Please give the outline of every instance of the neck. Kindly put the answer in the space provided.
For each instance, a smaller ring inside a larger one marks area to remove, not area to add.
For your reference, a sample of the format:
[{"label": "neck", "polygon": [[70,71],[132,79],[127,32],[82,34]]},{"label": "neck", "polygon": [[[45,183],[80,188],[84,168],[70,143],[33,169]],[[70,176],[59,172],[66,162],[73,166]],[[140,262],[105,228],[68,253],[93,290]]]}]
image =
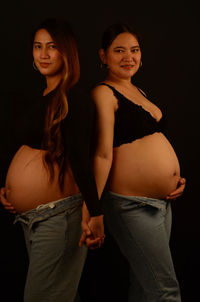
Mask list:
[{"label": "neck", "polygon": [[59,84],[61,82],[62,76],[63,75],[59,74],[54,76],[49,77],[51,76],[46,76],[46,83],[47,85],[43,93],[43,95],[49,94],[48,93],[56,88]]},{"label": "neck", "polygon": [[124,86],[128,86],[132,85],[131,81],[131,77],[129,78],[119,78],[114,75],[108,75],[108,77],[106,79],[107,81],[117,84],[121,86],[121,85]]}]

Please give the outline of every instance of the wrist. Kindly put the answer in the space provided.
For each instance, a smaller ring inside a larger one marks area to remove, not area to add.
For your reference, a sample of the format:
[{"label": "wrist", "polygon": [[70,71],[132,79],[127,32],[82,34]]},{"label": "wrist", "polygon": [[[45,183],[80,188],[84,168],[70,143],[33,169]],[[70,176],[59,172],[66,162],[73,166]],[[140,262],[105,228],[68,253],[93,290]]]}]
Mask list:
[{"label": "wrist", "polygon": [[102,220],[104,216],[103,214],[97,216],[93,216],[90,218],[94,221]]}]

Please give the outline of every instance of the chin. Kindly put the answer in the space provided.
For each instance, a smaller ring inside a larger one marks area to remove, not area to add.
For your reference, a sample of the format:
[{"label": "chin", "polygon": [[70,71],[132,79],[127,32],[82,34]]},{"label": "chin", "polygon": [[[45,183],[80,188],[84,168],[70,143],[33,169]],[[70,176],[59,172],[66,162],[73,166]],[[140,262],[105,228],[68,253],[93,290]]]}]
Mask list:
[{"label": "chin", "polygon": [[132,78],[135,73],[133,74],[134,73],[130,73],[128,74],[124,74],[120,76],[121,78],[125,80],[130,80],[128,79]]},{"label": "chin", "polygon": [[134,71],[132,70],[130,71],[125,71],[122,73],[120,75],[121,78],[128,79],[134,76],[136,72],[134,69]]},{"label": "chin", "polygon": [[54,73],[52,72],[50,72],[52,71],[41,69],[43,70],[39,70],[40,73],[44,76],[50,76]]}]

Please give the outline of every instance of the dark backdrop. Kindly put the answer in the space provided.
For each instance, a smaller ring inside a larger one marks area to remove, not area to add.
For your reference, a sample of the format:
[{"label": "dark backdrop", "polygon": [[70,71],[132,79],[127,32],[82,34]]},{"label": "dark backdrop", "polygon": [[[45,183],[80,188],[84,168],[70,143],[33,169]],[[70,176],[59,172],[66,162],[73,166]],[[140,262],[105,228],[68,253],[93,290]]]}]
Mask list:
[{"label": "dark backdrop", "polygon": [[[100,37],[106,26],[117,21],[129,22],[142,35],[143,66],[135,77],[135,83],[149,95],[151,100],[158,101],[167,106],[169,118],[168,131],[169,138],[179,158],[183,177],[187,178],[187,185],[184,195],[173,203],[173,224],[171,242],[171,246],[175,267],[182,291],[183,301],[194,301],[198,291],[198,278],[200,265],[199,230],[199,143],[198,120],[200,115],[199,96],[199,33],[198,10],[193,1],[186,2],[180,1],[131,1],[74,1],[50,0],[46,1],[29,1],[4,2],[0,15],[0,38],[1,42],[0,53],[1,62],[0,119],[0,151],[1,185],[5,184],[3,180],[10,154],[6,143],[12,139],[12,133],[8,130],[11,117],[10,113],[13,109],[13,102],[18,102],[16,106],[23,110],[23,103],[20,96],[26,96],[32,87],[37,87],[38,75],[32,70],[29,43],[30,33],[34,25],[47,17],[56,16],[66,17],[73,27],[79,45],[81,68],[81,78],[86,85],[91,85],[103,78],[103,74],[98,56],[98,49],[100,45]],[[122,256],[108,232],[105,243],[100,250],[89,253],[80,284],[80,292],[83,302],[114,301],[127,302],[128,270],[126,261]],[[27,266],[27,257],[21,230],[19,226],[13,226],[13,217],[1,208],[0,217],[0,233],[1,237],[0,256],[0,301],[22,301],[22,296]],[[31,98],[25,100],[30,103]]]}]

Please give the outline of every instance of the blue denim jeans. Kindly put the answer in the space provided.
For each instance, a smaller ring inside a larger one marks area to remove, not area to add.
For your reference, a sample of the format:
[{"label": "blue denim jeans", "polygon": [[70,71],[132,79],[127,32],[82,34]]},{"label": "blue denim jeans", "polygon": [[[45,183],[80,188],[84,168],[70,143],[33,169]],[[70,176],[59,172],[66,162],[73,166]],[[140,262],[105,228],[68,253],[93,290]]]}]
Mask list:
[{"label": "blue denim jeans", "polygon": [[130,279],[129,302],[181,302],[179,286],[174,269],[169,246],[170,233],[171,229],[171,207],[169,202],[162,200],[144,197],[130,196],[125,196],[107,191],[104,198],[103,203],[106,223],[111,234],[115,239],[119,246],[121,251],[128,260],[130,267]]},{"label": "blue denim jeans", "polygon": [[87,250],[84,246],[80,248],[78,244],[81,235],[82,199],[81,193],[77,195],[72,196],[53,202],[42,205],[40,205],[35,209],[28,211],[17,216],[15,222],[20,221],[22,225],[24,232],[27,249],[29,257],[29,265],[25,287],[24,298],[24,302],[74,302],[79,282],[87,253]]}]

